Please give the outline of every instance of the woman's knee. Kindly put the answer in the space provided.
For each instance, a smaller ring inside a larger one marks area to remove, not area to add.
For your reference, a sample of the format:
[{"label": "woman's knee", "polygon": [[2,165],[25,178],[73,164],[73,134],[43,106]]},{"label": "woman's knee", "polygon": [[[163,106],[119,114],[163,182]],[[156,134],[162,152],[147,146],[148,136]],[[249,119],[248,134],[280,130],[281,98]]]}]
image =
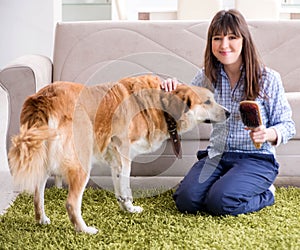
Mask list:
[{"label": "woman's knee", "polygon": [[208,196],[205,203],[206,203],[206,208],[208,213],[215,215],[235,215],[237,214],[237,210],[239,210],[239,206],[238,202],[231,198],[232,197],[227,197],[224,193],[224,195],[220,195],[214,196],[212,195]]},{"label": "woman's knee", "polygon": [[176,206],[179,211],[183,213],[187,213],[196,214],[199,210],[200,209],[199,202],[195,201],[195,197],[194,197],[193,193],[188,190],[187,189],[183,190],[178,189],[173,196]]},{"label": "woman's knee", "polygon": [[173,196],[175,203],[177,208],[180,212],[185,213],[195,214],[200,211],[205,211],[213,215],[235,215],[239,214],[241,209],[240,206],[241,204],[234,198],[221,193],[217,195],[218,194],[211,194],[206,196],[205,202],[201,202],[198,196],[190,190],[180,190],[180,192],[176,192]]},{"label": "woman's knee", "polygon": [[232,190],[230,186],[229,187],[220,183],[213,185],[208,192],[206,196],[205,203],[206,208],[208,213],[215,215],[235,215],[237,211],[242,204],[241,200],[240,199],[241,197],[235,192],[237,191]]}]

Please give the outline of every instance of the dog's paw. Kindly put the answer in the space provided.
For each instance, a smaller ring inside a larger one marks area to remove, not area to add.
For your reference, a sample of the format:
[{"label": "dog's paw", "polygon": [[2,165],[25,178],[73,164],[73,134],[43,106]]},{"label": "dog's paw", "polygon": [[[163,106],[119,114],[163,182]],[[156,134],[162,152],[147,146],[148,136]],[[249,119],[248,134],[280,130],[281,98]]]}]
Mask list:
[{"label": "dog's paw", "polygon": [[50,219],[46,216],[42,216],[44,217],[39,220],[39,224],[46,225],[50,224],[51,223]]},{"label": "dog's paw", "polygon": [[133,206],[132,202],[131,201],[129,202],[125,202],[124,204],[125,210],[131,213],[141,213],[143,210],[143,208],[139,206]]},{"label": "dog's paw", "polygon": [[82,231],[85,233],[92,234],[96,234],[98,231],[99,230],[94,227],[86,227],[85,230]]},{"label": "dog's paw", "polygon": [[85,226],[85,227],[78,229],[80,228],[76,228],[76,231],[80,233],[95,234],[98,232],[98,229],[97,229],[93,227],[91,227]]},{"label": "dog's paw", "polygon": [[118,199],[117,199],[119,203],[121,209],[128,212],[133,213],[141,213],[143,210],[143,208],[139,206],[134,206],[132,202],[132,198],[126,198],[118,197]]},{"label": "dog's paw", "polygon": [[132,213],[141,213],[143,210],[143,208],[139,206],[131,206],[133,207],[129,210],[128,211]]}]

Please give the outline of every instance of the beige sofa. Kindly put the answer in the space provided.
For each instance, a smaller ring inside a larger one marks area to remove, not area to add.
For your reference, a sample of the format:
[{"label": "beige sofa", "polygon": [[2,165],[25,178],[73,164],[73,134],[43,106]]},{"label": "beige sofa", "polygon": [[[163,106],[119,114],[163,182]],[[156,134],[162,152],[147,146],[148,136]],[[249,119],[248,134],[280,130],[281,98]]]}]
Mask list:
[{"label": "beige sofa", "polygon": [[[7,92],[9,96],[9,124],[7,132],[7,147],[9,147],[11,136],[18,132],[19,120],[19,115],[22,103],[26,96],[36,91],[43,86],[57,80],[62,80],[80,82],[88,85],[117,80],[121,77],[149,73],[157,74],[162,77],[175,77],[184,82],[189,83],[203,62],[203,54],[206,42],[207,21],[157,21],[117,22],[104,21],[96,22],[62,23],[57,24],[53,61],[43,56],[35,55],[25,56],[18,59],[0,72],[0,84]],[[250,21],[249,26],[264,62],[270,67],[280,72],[282,77],[287,95],[293,110],[293,117],[296,123],[298,133],[288,144],[280,146],[277,151],[277,158],[281,165],[279,175],[276,181],[277,185],[295,185],[300,186],[300,110],[296,111],[300,106],[300,21]],[[150,155],[143,155],[134,160],[132,172],[132,186],[136,184],[142,187],[175,186],[196,160],[196,153],[199,148],[205,148],[208,142],[210,131],[210,125],[201,125],[196,129],[182,136],[183,159],[176,159],[168,142],[158,151]],[[110,186],[110,171],[108,166],[98,164],[93,169],[91,179],[102,187]]]}]

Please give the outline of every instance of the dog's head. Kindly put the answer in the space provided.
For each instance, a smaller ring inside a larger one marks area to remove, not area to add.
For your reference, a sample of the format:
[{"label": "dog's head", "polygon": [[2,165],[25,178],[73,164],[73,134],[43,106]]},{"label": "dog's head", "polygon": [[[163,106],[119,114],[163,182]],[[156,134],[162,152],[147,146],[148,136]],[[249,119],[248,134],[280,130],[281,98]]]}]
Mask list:
[{"label": "dog's head", "polygon": [[[168,106],[167,111],[169,113],[177,120],[187,116],[187,115],[191,117],[198,123],[216,123],[225,121],[230,115],[229,111],[225,108],[217,103],[214,98],[213,93],[209,90],[205,88],[201,87],[184,85],[179,85],[168,97],[165,106]],[[173,99],[172,94],[174,97]]]}]

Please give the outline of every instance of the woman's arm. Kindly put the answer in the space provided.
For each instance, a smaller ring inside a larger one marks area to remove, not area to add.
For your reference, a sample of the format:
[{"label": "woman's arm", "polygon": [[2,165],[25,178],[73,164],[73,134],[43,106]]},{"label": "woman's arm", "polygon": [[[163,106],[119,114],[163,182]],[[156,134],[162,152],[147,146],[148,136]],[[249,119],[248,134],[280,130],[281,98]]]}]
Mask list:
[{"label": "woman's arm", "polygon": [[295,135],[295,124],[292,118],[292,111],[287,99],[284,89],[282,81],[279,73],[273,70],[267,68],[264,80],[264,92],[266,95],[266,99],[264,100],[267,113],[268,119],[266,126],[268,127],[265,136],[266,136],[266,140],[277,146],[282,143],[285,143]]}]

